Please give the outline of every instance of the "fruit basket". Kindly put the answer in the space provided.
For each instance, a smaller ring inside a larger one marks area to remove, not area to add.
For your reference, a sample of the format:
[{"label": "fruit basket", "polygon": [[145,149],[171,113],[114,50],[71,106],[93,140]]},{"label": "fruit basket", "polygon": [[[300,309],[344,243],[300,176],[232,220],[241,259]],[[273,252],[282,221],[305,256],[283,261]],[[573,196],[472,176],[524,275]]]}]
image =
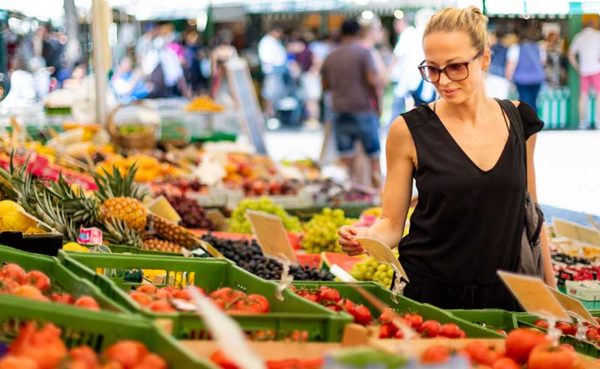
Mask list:
[{"label": "fruit basket", "polygon": [[[569,344],[575,348],[575,350],[585,355],[593,357],[600,357],[600,337],[596,334],[595,339],[597,343],[595,344],[588,340],[578,340],[575,336],[577,327],[571,324],[563,322],[558,322],[557,327],[564,333],[561,337],[561,343],[565,343]],[[515,318],[519,326],[534,328],[541,330],[546,331],[543,327],[536,323],[540,321],[540,318],[534,315],[523,313],[516,313]]]},{"label": "fruit basket", "polygon": [[[52,257],[34,254],[25,252],[8,247],[0,245],[0,264],[9,263],[14,263],[19,265],[28,271],[36,270],[42,272],[50,278],[51,285],[55,285],[59,288],[61,292],[72,294],[76,297],[86,295],[91,297],[96,300],[101,309],[124,313],[128,312],[126,310],[101,293],[100,289],[94,285],[89,281],[79,277],[59,263],[57,259]],[[68,305],[55,303],[47,304],[57,311]],[[23,298],[19,298],[22,304],[24,305]]]},{"label": "fruit basket", "polygon": [[[466,334],[470,338],[502,338],[502,335],[494,331],[455,317],[440,309],[428,304],[422,304],[400,295],[394,296],[391,291],[385,289],[373,282],[357,282],[358,285],[376,297],[398,313],[405,314],[418,314],[425,320],[435,320],[442,324],[453,323],[459,326]],[[350,300],[354,303],[366,306],[371,313],[372,317],[376,318],[382,313],[369,302],[356,290],[347,284],[338,282],[309,282],[299,281],[292,284],[298,290],[316,290],[323,286],[332,288],[338,291],[342,298]]]},{"label": "fruit basket", "polygon": [[[141,308],[127,293],[141,285],[140,281],[132,282],[126,280],[127,270],[135,269],[164,271],[166,281],[155,285],[183,286],[192,284],[208,292],[224,287],[229,287],[252,294],[260,294],[266,298],[270,307],[270,312],[265,314],[237,314],[232,316],[252,338],[286,338],[299,336],[316,341],[337,341],[341,338],[344,326],[352,320],[348,315],[334,314],[326,308],[314,305],[289,291],[283,293],[284,301],[279,301],[275,296],[277,284],[262,280],[224,260],[210,259],[197,259],[170,257],[158,257],[143,255],[116,255],[68,254],[61,252],[58,256],[66,266],[81,276],[93,281],[105,293],[127,309],[152,319],[160,319],[172,322],[172,332],[175,337],[182,339],[200,339],[207,338],[205,326],[201,318],[191,312],[157,313]],[[96,270],[104,274],[97,274]]]},{"label": "fruit basket", "polygon": [[0,340],[6,343],[15,336],[22,323],[33,321],[44,323],[51,323],[61,328],[63,340],[68,347],[87,345],[97,352],[101,352],[109,346],[120,340],[135,340],[143,343],[152,352],[157,354],[168,362],[170,369],[216,369],[213,364],[195,356],[179,345],[177,341],[158,329],[155,325],[144,319],[134,316],[124,316],[108,312],[83,312],[79,309],[67,306],[61,309],[57,309],[51,305],[35,301],[26,304],[20,299],[6,295],[0,295]]},{"label": "fruit basket", "polygon": [[113,109],[107,118],[107,130],[115,144],[125,150],[148,150],[154,148],[156,144],[156,133],[160,118],[156,110],[138,101],[128,105],[119,104]]}]

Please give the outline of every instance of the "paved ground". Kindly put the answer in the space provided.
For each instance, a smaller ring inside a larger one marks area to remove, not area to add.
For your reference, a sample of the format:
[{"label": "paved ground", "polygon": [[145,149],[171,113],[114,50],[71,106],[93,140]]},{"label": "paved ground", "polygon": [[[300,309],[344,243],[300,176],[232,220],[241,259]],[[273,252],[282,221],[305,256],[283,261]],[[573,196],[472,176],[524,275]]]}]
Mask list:
[{"label": "paved ground", "polygon": [[[538,181],[538,194],[541,202],[546,205],[547,217],[557,216],[571,219],[580,223],[586,223],[585,214],[594,214],[600,216],[600,131],[545,131],[539,134],[536,152],[536,165]],[[315,131],[302,131],[273,131],[267,133],[266,140],[270,155],[277,160],[309,157],[317,160],[322,148],[323,134],[321,130]],[[572,212],[564,211],[566,208]]]}]

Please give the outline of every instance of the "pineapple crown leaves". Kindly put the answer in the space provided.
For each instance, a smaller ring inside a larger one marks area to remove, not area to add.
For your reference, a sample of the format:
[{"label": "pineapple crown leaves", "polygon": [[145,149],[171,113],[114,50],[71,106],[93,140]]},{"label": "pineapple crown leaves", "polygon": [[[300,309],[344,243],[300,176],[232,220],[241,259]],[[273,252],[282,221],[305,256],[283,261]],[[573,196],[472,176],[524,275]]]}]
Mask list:
[{"label": "pineapple crown leaves", "polygon": [[119,197],[130,197],[142,201],[147,194],[146,190],[145,190],[134,181],[138,168],[136,164],[133,164],[127,172],[123,173],[115,166],[112,167],[112,173],[103,168],[103,173],[95,175],[95,180],[98,190],[96,193],[96,197],[102,202],[103,202],[110,198]]},{"label": "pineapple crown leaves", "polygon": [[81,191],[75,191],[64,178],[61,173],[57,181],[52,183],[47,187],[47,191],[55,198],[57,205],[63,206],[66,214],[76,222],[81,223],[85,226],[91,226],[96,222],[98,215],[98,203],[96,199],[92,197],[88,197]]},{"label": "pineapple crown leaves", "polygon": [[104,240],[113,245],[125,245],[140,248],[143,243],[142,236],[133,229],[128,226],[125,221],[112,217],[104,219],[100,224],[100,227],[103,232]]},{"label": "pineapple crown leaves", "polygon": [[79,230],[72,218],[67,215],[63,206],[57,206],[54,202],[53,195],[42,186],[39,191],[35,191],[33,195],[37,203],[36,214],[40,219],[59,232],[63,234],[64,238],[68,241],[76,241],[79,234]]}]

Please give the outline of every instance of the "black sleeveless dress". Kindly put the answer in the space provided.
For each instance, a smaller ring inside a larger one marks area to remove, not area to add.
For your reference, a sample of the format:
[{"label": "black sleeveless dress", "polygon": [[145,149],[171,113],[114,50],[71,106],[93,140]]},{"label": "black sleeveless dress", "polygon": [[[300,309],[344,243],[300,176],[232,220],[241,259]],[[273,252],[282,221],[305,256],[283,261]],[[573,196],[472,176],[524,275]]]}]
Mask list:
[{"label": "black sleeveless dress", "polygon": [[[523,157],[523,147],[519,145],[514,125],[509,125],[509,137],[497,164],[488,171],[484,171],[471,160],[452,137],[433,110],[424,104],[403,115],[415,144],[418,160],[418,168],[413,171],[419,196],[418,203],[411,217],[409,234],[401,240],[399,247],[400,260],[410,279],[404,293],[407,297],[444,308],[501,308],[515,311],[521,308],[496,274],[497,270],[516,271],[519,260],[520,243],[524,222],[524,196],[526,189],[526,169]],[[526,138],[541,130],[543,123],[531,107],[521,102],[518,109],[522,119]]]}]

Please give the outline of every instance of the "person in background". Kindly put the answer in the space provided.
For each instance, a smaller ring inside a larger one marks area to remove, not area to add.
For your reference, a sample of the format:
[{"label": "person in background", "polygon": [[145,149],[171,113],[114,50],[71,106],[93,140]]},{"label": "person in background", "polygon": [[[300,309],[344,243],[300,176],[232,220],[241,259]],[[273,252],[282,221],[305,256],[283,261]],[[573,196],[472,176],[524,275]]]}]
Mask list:
[{"label": "person in background", "polygon": [[504,33],[497,31],[490,34],[490,42],[491,62],[487,77],[486,78],[486,89],[489,96],[504,99],[509,97],[510,83],[506,78],[506,71],[508,48],[504,43]]},{"label": "person in background", "polygon": [[144,80],[143,73],[138,69],[134,70],[132,62],[129,57],[124,57],[120,62],[116,71],[111,80],[111,86],[118,100],[122,103],[128,103],[132,101],[145,98],[149,95],[149,89]]},{"label": "person in background", "polygon": [[11,64],[12,68],[10,72],[10,91],[2,102],[3,107],[13,108],[19,106],[20,103],[24,101],[36,101],[36,84],[34,76],[30,71],[27,65],[27,61],[21,53],[17,52],[15,55]]},{"label": "person in background", "polygon": [[519,43],[511,46],[508,50],[507,57],[506,78],[513,81],[517,89],[520,100],[530,105],[533,109],[537,111],[537,99],[542,85],[545,80],[545,75],[544,66],[546,57],[543,51],[534,40],[533,31],[530,29],[524,29],[520,32],[519,39]]},{"label": "person in background", "polygon": [[[592,21],[585,24],[584,29],[576,35],[569,49],[568,58],[573,67],[580,74],[580,87],[579,108],[580,120],[579,129],[592,128],[591,121],[591,117],[586,117],[586,108],[590,86],[592,86],[596,94],[596,109],[597,115],[600,105],[600,31],[596,30]],[[598,122],[600,121],[597,117],[594,121]]]},{"label": "person in background", "polygon": [[355,155],[355,142],[360,140],[363,148],[369,159],[371,170],[371,181],[374,188],[379,189],[381,185],[381,176],[379,159],[380,149],[378,113],[372,103],[371,98],[379,87],[379,81],[376,67],[370,51],[361,45],[359,38],[360,25],[353,19],[348,19],[343,22],[341,31],[342,43],[328,55],[322,66],[322,82],[324,91],[331,90],[334,115],[333,120],[333,125],[337,148],[342,162],[352,175],[353,159]]},{"label": "person in background", "polygon": [[212,75],[210,92],[212,97],[218,102],[227,106],[231,106],[233,103],[233,99],[231,95],[227,81],[225,64],[229,61],[237,58],[238,54],[236,48],[231,45],[233,37],[229,30],[223,29],[217,35],[216,44],[218,45],[211,51],[211,67]]},{"label": "person in background", "polygon": [[286,49],[281,41],[284,35],[282,26],[274,25],[268,33],[260,39],[258,46],[258,53],[264,78],[262,90],[262,96],[265,101],[265,114],[267,118],[273,118],[275,114],[275,104],[282,98],[286,96],[286,85],[285,81],[287,70],[286,66],[287,60],[287,53]]},{"label": "person in background", "polygon": [[[408,78],[407,73],[411,70],[410,63],[410,54],[415,52],[415,50],[421,47],[420,40],[415,27],[411,26],[408,19],[405,17],[401,19],[395,19],[394,24],[394,29],[398,36],[397,42],[393,50],[394,58],[392,66],[392,76],[394,88],[393,93],[392,113],[391,118],[392,121],[406,111],[406,98],[409,91]],[[414,67],[420,62],[419,59]]]},{"label": "person in background", "polygon": [[194,95],[198,94],[207,87],[207,82],[202,74],[201,67],[201,57],[204,50],[200,40],[200,34],[195,30],[186,33],[184,39],[184,44],[183,65],[185,78]]},{"label": "person in background", "polygon": [[[536,135],[544,126],[535,111],[525,103],[504,100],[502,104],[485,94],[484,78],[491,60],[487,31],[487,19],[477,7],[447,8],[432,16],[424,32],[423,45],[425,59],[418,69],[425,80],[434,85],[440,96],[436,102],[421,105],[397,118],[391,125],[386,152],[388,170],[382,200],[382,216],[370,227],[344,226],[338,232],[341,249],[352,256],[365,252],[358,238],[366,237],[375,238],[391,248],[398,247],[400,261],[410,279],[403,294],[410,299],[444,308],[467,309],[500,308],[515,312],[521,308],[498,276],[497,270],[517,271],[519,267],[525,215],[526,190],[536,199],[535,169],[533,163]],[[545,280],[549,286],[555,287],[552,263],[545,233],[543,228],[541,233]],[[411,196],[411,185],[414,177],[420,197],[410,219],[410,233],[403,237]],[[518,126],[527,142],[518,139],[517,126],[506,117],[504,107],[519,115],[524,124]]]},{"label": "person in background", "polygon": [[375,16],[368,18],[360,16],[358,20],[360,27],[360,41],[362,46],[369,50],[373,59],[375,67],[377,82],[377,87],[372,91],[371,102],[373,108],[380,117],[384,90],[385,86],[389,83],[389,79],[386,65],[382,56],[377,47],[377,46],[381,44],[383,37],[382,29],[383,29],[380,19]]},{"label": "person in background", "polygon": [[75,63],[73,70],[71,74],[68,78],[63,81],[63,87],[66,88],[76,89],[80,86],[87,75],[88,74],[87,65],[85,62],[80,62]]}]

